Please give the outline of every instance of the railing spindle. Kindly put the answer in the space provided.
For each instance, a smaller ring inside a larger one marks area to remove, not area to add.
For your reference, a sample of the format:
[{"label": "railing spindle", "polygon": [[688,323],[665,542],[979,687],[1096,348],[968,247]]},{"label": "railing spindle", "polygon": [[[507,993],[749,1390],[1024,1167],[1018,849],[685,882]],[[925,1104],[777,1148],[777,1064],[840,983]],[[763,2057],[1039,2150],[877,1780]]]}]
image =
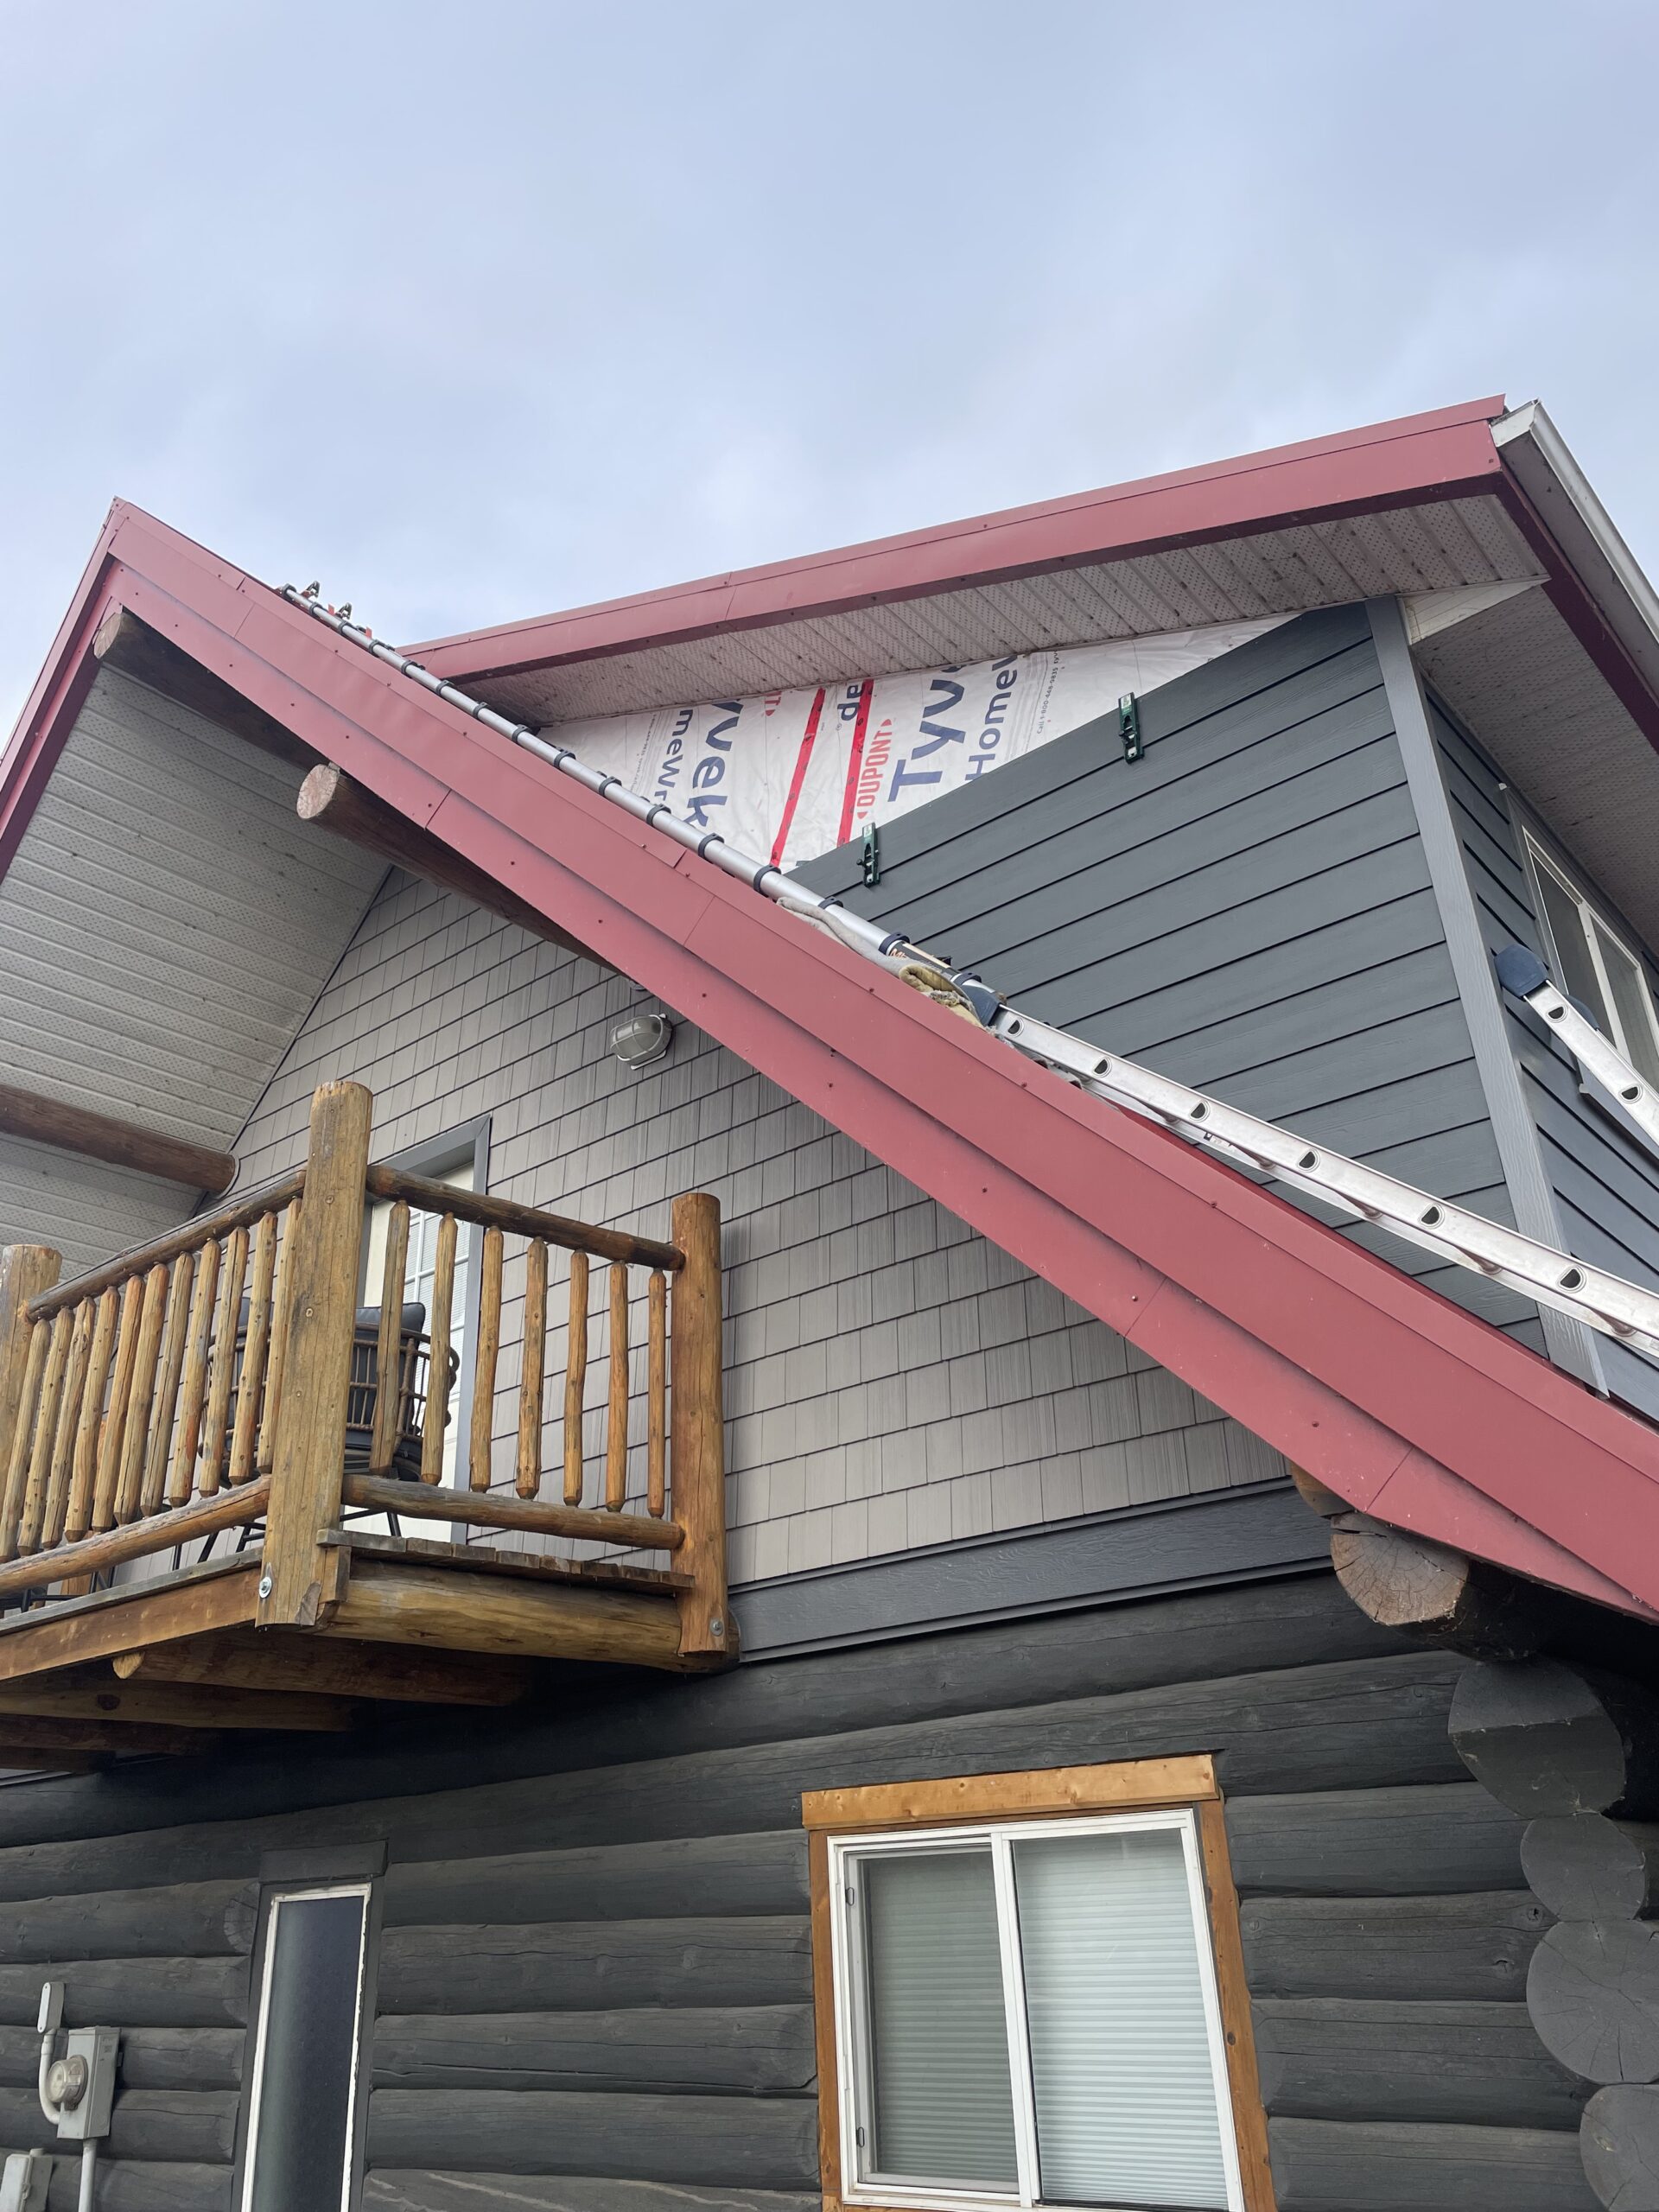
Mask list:
[{"label": "railing spindle", "polygon": [[125,1525],[140,1517],[143,1477],[156,1378],[165,1316],[168,1279],[167,1266],[158,1263],[144,1279],[138,1338],[120,1459],[115,1510],[118,1524]]},{"label": "railing spindle", "polygon": [[65,1541],[74,1541],[87,1534],[90,1528],[105,1395],[114,1351],[119,1303],[118,1290],[112,1286],[98,1296],[87,1373],[80,1404],[74,1446],[72,1478],[64,1531]]},{"label": "railing spindle", "polygon": [[606,1509],[620,1512],[626,1499],[629,1391],[628,1285],[626,1265],[613,1262],[609,1271],[609,1319],[610,1348],[605,1493]]},{"label": "railing spindle", "polygon": [[229,1479],[233,1485],[250,1481],[255,1471],[255,1452],[261,1397],[270,1339],[276,1233],[276,1217],[268,1213],[258,1221],[253,1235],[248,1322],[237,1399],[229,1465]]},{"label": "railing spindle", "polygon": [[194,1490],[195,1465],[200,1448],[220,1255],[216,1238],[201,1248],[194,1282],[178,1419],[166,1493],[168,1506],[187,1503]]},{"label": "railing spindle", "polygon": [[93,1309],[88,1302],[70,1310],[75,1325],[68,1349],[68,1373],[64,1377],[64,1393],[58,1402],[58,1429],[51,1446],[51,1469],[47,1475],[47,1502],[40,1516],[40,1548],[49,1552],[64,1531],[64,1517],[68,1512],[68,1484],[75,1460],[75,1424],[79,1419],[79,1399],[86,1387],[86,1362],[93,1347]]},{"label": "railing spindle", "polygon": [[140,1497],[140,1515],[145,1517],[161,1510],[188,1333],[191,1292],[194,1272],[194,1255],[186,1252],[171,1263],[163,1336]]},{"label": "railing spindle", "polygon": [[441,1481],[448,1399],[448,1372],[457,1236],[456,1217],[447,1214],[440,1218],[435,1257],[426,1403],[424,1410],[420,1478],[423,1483],[435,1484]]},{"label": "railing spindle", "polygon": [[59,1412],[41,1528],[41,1548],[49,1549],[60,1541],[67,1513],[77,1431],[87,1376],[95,1313],[95,1301],[86,1300],[73,1310],[74,1323],[68,1370]]},{"label": "railing spindle", "polygon": [[226,1454],[226,1432],[235,1370],[241,1298],[249,1248],[248,1230],[238,1225],[226,1239],[215,1323],[212,1379],[208,1395],[198,1491],[204,1497],[216,1492],[221,1484]]},{"label": "railing spindle", "polygon": [[649,1277],[647,1297],[648,1335],[648,1383],[647,1511],[652,1517],[664,1518],[666,1510],[666,1281],[662,1271],[653,1270]]},{"label": "railing spindle", "polygon": [[137,1363],[144,1289],[143,1278],[136,1275],[126,1281],[122,1296],[108,1404],[100,1440],[92,1503],[92,1529],[99,1533],[115,1526],[115,1505],[127,1415]]},{"label": "railing spindle", "polygon": [[581,1505],[584,1486],[584,1447],[583,1427],[585,1387],[588,1358],[588,1284],[589,1261],[585,1252],[573,1252],[570,1267],[567,1370],[563,1428],[563,1502],[568,1505]]},{"label": "railing spindle", "polygon": [[499,1226],[486,1229],[482,1242],[477,1341],[474,1368],[468,1463],[470,1488],[486,1491],[491,1481],[495,1387],[500,1342],[503,1268],[503,1235]]},{"label": "railing spindle", "polygon": [[44,1515],[48,1480],[55,1442],[57,1421],[73,1333],[73,1309],[63,1308],[54,1318],[36,1414],[18,1542],[19,1552],[28,1555],[38,1549]]},{"label": "railing spindle", "polygon": [[379,1300],[379,1321],[377,1347],[376,1393],[370,1452],[371,1472],[383,1474],[391,1472],[403,1423],[405,1382],[401,1331],[410,1222],[410,1205],[398,1199],[389,1209]]},{"label": "railing spindle", "polygon": [[296,1198],[286,1208],[280,1233],[276,1287],[273,1304],[273,1324],[257,1453],[257,1468],[261,1473],[269,1472],[274,1462],[276,1430],[284,1375],[291,1314],[291,1281],[290,1263],[301,1202]]},{"label": "railing spindle", "polygon": [[548,1246],[540,1239],[529,1242],[525,1253],[526,1281],[516,1470],[516,1492],[524,1498],[535,1498],[540,1487],[548,1269]]},{"label": "railing spindle", "polygon": [[50,1321],[36,1321],[31,1325],[3,1501],[0,1508],[0,1556],[9,1560],[17,1555],[19,1528],[22,1518],[24,1495],[36,1417],[52,1334]]}]

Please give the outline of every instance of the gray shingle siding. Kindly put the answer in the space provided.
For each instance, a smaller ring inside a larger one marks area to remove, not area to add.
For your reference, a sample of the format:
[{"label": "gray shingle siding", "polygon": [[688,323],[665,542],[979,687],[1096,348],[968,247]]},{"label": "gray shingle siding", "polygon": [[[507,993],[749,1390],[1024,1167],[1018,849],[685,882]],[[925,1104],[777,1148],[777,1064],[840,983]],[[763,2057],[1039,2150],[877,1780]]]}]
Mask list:
[{"label": "gray shingle siding", "polygon": [[[1110,715],[881,830],[880,886],[862,888],[857,848],[846,847],[800,871],[805,880],[969,966],[1039,1016],[1433,1192],[1511,1222],[1510,1200],[1364,607],[1310,613],[1149,695],[1140,702],[1145,757],[1127,763]],[[1535,1309],[1510,1292],[1366,1229],[1347,1232],[1484,1316],[1540,1343]]]},{"label": "gray shingle siding", "polygon": [[[276,1173],[302,1155],[310,1092],[322,1080],[352,1076],[375,1093],[375,1153],[389,1155],[488,1114],[493,1191],[594,1222],[665,1234],[669,1200],[685,1189],[713,1191],[725,1214],[729,1505],[734,1580],[770,1577],[1271,1477],[1284,1471],[1277,1455],[712,1039],[683,1024],[669,1060],[638,1077],[625,1073],[609,1052],[610,1027],[640,996],[628,982],[425,884],[391,875],[252,1116],[240,1147],[248,1179]],[[522,1323],[523,1275],[508,1267],[494,1468],[510,1482]],[[604,1300],[594,1293],[587,1442],[591,1461],[603,1450]],[[549,1457],[557,1445],[563,1328],[550,1327]],[[563,1316],[557,1258],[550,1316]]]},{"label": "gray shingle siding", "polygon": [[[1536,1016],[1506,997],[1506,1021],[1558,1215],[1561,1243],[1573,1255],[1650,1287],[1659,1288],[1659,1157],[1583,1094],[1576,1061]],[[1487,943],[1493,951],[1516,942],[1544,953],[1519,837],[1498,772],[1471,736],[1431,699],[1431,713],[1470,883]],[[1598,1351],[1609,1389],[1650,1414],[1659,1414],[1659,1367],[1608,1338],[1597,1338]],[[1639,943],[1620,922],[1621,934],[1640,951]]]}]

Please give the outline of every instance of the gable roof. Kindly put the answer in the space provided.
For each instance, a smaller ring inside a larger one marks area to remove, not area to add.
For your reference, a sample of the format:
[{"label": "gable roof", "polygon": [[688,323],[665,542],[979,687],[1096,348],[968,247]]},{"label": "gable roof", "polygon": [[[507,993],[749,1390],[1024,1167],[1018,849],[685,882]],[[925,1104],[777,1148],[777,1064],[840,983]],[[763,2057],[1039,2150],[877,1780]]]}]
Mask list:
[{"label": "gable roof", "polygon": [[1147,1122],[1084,1095],[771,904],[707,861],[582,788],[139,510],[115,507],[8,757],[0,789],[0,853],[48,775],[87,687],[92,639],[107,612],[123,606],[326,758],[760,1070],[1357,1506],[1522,1573],[1625,1609],[1659,1609],[1659,1432],[1235,1172]]}]

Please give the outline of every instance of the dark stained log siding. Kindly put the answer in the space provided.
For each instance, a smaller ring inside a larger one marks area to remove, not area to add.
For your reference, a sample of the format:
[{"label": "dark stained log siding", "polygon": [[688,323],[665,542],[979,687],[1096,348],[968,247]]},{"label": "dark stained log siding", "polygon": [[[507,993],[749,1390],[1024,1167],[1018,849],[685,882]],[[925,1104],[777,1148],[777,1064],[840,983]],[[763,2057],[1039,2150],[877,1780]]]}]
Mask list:
[{"label": "dark stained log siding", "polygon": [[1528,1961],[1549,1923],[1519,1870],[1520,1823],[1467,1779],[1446,1736],[1460,1662],[1398,1643],[1359,1617],[1326,1576],[1308,1576],[767,1663],[704,1682],[575,1680],[556,1719],[520,1719],[517,1732],[429,1714],[350,1746],[284,1747],[280,1763],[239,1752],[207,1765],[63,1779],[0,1794],[0,2113],[6,2144],[35,2142],[28,2029],[47,1951],[58,1955],[73,2016],[132,2030],[105,2206],[227,2212],[250,1922],[245,1902],[270,1855],[385,1845],[364,2205],[378,2212],[807,2212],[817,2187],[802,1789],[1209,1750],[1224,1781],[1283,2212],[1419,2205],[1574,2212],[1592,2202],[1576,2174],[1578,2092],[1536,2043],[1522,2003]]}]

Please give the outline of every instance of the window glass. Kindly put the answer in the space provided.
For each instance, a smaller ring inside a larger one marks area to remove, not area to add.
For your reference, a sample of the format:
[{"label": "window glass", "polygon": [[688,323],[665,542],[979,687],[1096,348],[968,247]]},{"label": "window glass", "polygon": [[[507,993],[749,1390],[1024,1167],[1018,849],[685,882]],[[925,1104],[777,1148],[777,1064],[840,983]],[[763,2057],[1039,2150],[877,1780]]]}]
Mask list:
[{"label": "window glass", "polygon": [[1536,876],[1548,926],[1560,965],[1556,982],[1588,1008],[1594,1020],[1610,1038],[1613,1035],[1605,998],[1586,939],[1579,901],[1547,865],[1539,865]]},{"label": "window glass", "polygon": [[872,2120],[864,2149],[866,2171],[1013,2189],[1017,2170],[996,1899],[990,1851],[979,1849],[872,1856],[862,1866]]},{"label": "window glass", "polygon": [[1227,2188],[1201,1971],[1182,1836],[1173,1827],[1016,1840],[1013,1846],[1042,2197],[1051,2202],[1226,2208]]},{"label": "window glass", "polygon": [[1595,925],[1598,946],[1623,1037],[1625,1055],[1637,1072],[1649,1084],[1659,1088],[1659,1041],[1656,1040],[1652,1006],[1646,982],[1633,958],[1599,925]]},{"label": "window glass", "polygon": [[1149,1811],[1062,1822],[1041,1821],[842,1845],[834,1910],[843,1923],[836,1991],[842,2055],[842,2150],[855,2195],[877,2204],[1003,2199],[1012,2207],[1140,2208],[1141,2212],[1238,2212],[1242,2190],[1195,1822],[1185,1810]]},{"label": "window glass", "polygon": [[367,1895],[359,1891],[279,1897],[271,1906],[255,2082],[245,2212],[327,2212],[347,2202]]}]

